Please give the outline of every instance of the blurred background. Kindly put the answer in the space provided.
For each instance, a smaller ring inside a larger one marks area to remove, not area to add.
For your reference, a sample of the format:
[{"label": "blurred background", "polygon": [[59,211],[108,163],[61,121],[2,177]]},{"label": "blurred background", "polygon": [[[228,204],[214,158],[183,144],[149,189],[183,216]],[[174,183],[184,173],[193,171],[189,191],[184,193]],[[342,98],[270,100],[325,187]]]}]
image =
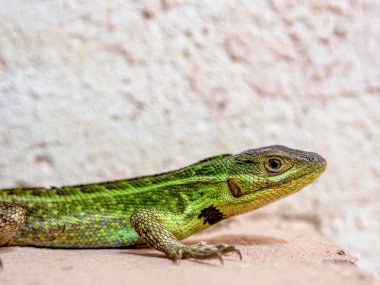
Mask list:
[{"label": "blurred background", "polygon": [[380,177],[379,159],[380,155],[380,2],[375,0],[281,1],[204,1],[196,0],[128,1],[122,0],[14,1],[0,0],[0,187],[74,184],[117,179],[170,170],[219,153],[236,152],[272,144],[279,144],[319,153],[328,160],[328,169],[317,182],[300,193],[261,210],[311,219],[322,233],[359,257],[359,265],[380,276],[380,201],[379,197]]}]

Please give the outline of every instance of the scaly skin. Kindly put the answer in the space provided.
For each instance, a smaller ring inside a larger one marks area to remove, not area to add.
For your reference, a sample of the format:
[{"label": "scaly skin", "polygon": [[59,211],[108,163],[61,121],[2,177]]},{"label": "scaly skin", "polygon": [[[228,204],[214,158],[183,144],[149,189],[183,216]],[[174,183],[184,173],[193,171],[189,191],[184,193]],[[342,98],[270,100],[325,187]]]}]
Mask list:
[{"label": "scaly skin", "polygon": [[124,247],[146,243],[165,253],[171,259],[220,257],[229,252],[239,252],[234,246],[223,244],[213,246],[202,242],[191,246],[185,246],[179,241],[224,219],[256,209],[296,192],[313,181],[325,170],[326,161],[317,154],[292,149],[281,146],[271,146],[262,148],[249,150],[236,155],[226,154],[209,158],[181,169],[156,175],[125,180],[55,188],[17,188],[0,190],[0,245],[14,245],[65,248],[101,248]]}]

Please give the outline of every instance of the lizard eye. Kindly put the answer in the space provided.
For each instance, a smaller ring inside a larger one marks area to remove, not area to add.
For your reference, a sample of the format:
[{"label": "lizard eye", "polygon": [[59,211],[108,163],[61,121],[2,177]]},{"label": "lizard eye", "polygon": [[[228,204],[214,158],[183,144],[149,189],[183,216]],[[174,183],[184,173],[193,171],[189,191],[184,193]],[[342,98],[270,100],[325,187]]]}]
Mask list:
[{"label": "lizard eye", "polygon": [[268,166],[269,164],[270,168],[275,169],[277,169],[281,167],[281,161],[277,159],[271,159],[268,162]]},{"label": "lizard eye", "polygon": [[266,169],[266,170],[272,173],[277,173],[282,171],[284,167],[284,162],[279,158],[271,158],[267,160],[264,165]]}]

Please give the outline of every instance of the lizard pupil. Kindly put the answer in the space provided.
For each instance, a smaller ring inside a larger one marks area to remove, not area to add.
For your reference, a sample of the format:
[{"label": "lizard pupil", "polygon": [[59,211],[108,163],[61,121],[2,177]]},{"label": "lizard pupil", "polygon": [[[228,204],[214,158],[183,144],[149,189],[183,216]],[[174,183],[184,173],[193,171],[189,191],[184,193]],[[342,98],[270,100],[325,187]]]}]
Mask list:
[{"label": "lizard pupil", "polygon": [[270,160],[269,161],[269,165],[272,169],[276,169],[280,168],[281,164],[281,161],[277,159],[272,159]]}]

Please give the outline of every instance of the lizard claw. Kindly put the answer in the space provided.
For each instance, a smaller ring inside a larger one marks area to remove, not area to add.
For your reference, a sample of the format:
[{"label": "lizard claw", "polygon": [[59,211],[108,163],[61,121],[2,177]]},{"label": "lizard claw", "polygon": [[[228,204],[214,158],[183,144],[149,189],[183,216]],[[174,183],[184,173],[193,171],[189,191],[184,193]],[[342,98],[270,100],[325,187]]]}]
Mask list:
[{"label": "lizard claw", "polygon": [[239,257],[239,258],[242,262],[242,255],[239,249],[235,246],[225,244],[221,243],[223,244],[220,244],[216,246],[218,249],[222,249],[224,253],[236,253]]},{"label": "lizard claw", "polygon": [[223,266],[224,263],[223,256],[232,253],[236,253],[242,261],[242,256],[240,251],[234,246],[225,244],[214,245],[210,245],[202,241],[194,245],[188,246],[184,246],[177,250],[176,254],[171,258],[175,261],[182,259],[188,258],[199,259],[205,259],[216,258],[220,261]]},{"label": "lizard claw", "polygon": [[183,254],[182,249],[180,249],[173,255],[172,259],[177,265],[182,258],[183,258]]}]

